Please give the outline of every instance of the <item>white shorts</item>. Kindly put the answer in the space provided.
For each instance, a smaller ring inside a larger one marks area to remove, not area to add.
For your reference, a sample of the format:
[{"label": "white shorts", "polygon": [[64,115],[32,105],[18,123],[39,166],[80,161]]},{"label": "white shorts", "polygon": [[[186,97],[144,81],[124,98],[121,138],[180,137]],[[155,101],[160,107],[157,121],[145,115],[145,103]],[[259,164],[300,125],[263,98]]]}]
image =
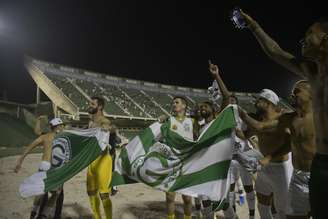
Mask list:
[{"label": "white shorts", "polygon": [[309,188],[310,172],[306,172],[299,170],[294,169],[289,188],[288,203],[288,209],[287,214],[293,216],[299,216],[306,215],[310,212],[309,193]]},{"label": "white shorts", "polygon": [[255,191],[264,195],[269,196],[273,192],[275,206],[278,211],[286,212],[287,210],[288,190],[290,181],[292,174],[293,169],[291,159],[287,159],[289,160],[279,163],[270,163],[264,167],[258,172],[257,179],[255,183]]},{"label": "white shorts", "polygon": [[253,185],[252,176],[252,174],[245,169],[245,168],[240,165],[238,161],[234,160],[231,160],[230,169],[230,180],[231,184],[232,184],[238,181],[239,177],[240,177],[244,186],[248,186]]},{"label": "white shorts", "polygon": [[41,161],[41,162],[39,166],[39,171],[46,171],[50,169],[51,165],[51,163],[47,161]]}]

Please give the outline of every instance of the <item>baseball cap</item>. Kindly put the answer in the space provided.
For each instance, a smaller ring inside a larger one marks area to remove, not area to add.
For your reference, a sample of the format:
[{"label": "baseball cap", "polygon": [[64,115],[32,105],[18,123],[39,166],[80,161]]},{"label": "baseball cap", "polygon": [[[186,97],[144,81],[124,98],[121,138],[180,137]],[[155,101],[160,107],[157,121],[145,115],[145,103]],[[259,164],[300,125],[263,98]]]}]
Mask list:
[{"label": "baseball cap", "polygon": [[58,126],[59,125],[64,124],[62,120],[59,118],[55,118],[53,119],[49,122],[52,127]]},{"label": "baseball cap", "polygon": [[269,89],[264,89],[260,92],[259,97],[265,99],[269,101],[275,105],[278,105],[279,101],[279,98],[277,94],[271,90]]}]

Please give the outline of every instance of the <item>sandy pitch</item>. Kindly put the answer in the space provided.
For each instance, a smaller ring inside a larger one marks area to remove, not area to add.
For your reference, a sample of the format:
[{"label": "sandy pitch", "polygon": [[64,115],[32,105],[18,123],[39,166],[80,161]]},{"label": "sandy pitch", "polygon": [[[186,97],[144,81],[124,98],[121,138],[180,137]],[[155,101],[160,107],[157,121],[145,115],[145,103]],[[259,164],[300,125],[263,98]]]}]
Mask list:
[{"label": "sandy pitch", "polygon": [[[20,182],[38,169],[38,165],[41,158],[41,154],[30,154],[24,161],[21,171],[17,174],[13,172],[17,156],[13,156],[0,159],[0,219],[24,219],[28,218],[31,210],[33,198],[23,199],[19,196],[18,189]],[[119,193],[112,197],[113,207],[113,218],[116,219],[166,219],[165,198],[164,193],[141,184],[134,184],[132,185],[119,186]],[[88,198],[86,192],[86,170],[85,170],[66,183],[64,187],[65,195],[63,211],[63,219],[73,218],[92,219]],[[241,207],[237,205],[237,212],[240,219],[248,219],[248,213],[247,204]],[[181,196],[177,195],[177,219],[183,218],[183,212]]]}]

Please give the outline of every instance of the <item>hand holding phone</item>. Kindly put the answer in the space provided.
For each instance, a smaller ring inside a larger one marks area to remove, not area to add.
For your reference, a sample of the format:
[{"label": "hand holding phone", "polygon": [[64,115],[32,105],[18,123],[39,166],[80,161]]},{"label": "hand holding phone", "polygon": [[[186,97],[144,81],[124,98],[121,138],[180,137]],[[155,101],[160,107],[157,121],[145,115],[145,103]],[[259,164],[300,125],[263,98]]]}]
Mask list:
[{"label": "hand holding phone", "polygon": [[231,19],[234,24],[236,28],[241,29],[243,29],[247,27],[247,24],[241,12],[241,9],[239,7],[235,7],[232,11],[231,15]]}]

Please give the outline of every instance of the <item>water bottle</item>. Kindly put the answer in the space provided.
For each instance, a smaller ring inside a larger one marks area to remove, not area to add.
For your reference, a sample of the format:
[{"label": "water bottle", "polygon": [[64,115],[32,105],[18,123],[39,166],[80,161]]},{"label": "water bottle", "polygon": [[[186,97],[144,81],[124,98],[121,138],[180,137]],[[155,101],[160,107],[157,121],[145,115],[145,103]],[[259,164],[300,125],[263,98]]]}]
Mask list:
[{"label": "water bottle", "polygon": [[239,203],[242,207],[243,204],[245,204],[245,196],[244,192],[240,192],[242,193],[239,193]]}]

